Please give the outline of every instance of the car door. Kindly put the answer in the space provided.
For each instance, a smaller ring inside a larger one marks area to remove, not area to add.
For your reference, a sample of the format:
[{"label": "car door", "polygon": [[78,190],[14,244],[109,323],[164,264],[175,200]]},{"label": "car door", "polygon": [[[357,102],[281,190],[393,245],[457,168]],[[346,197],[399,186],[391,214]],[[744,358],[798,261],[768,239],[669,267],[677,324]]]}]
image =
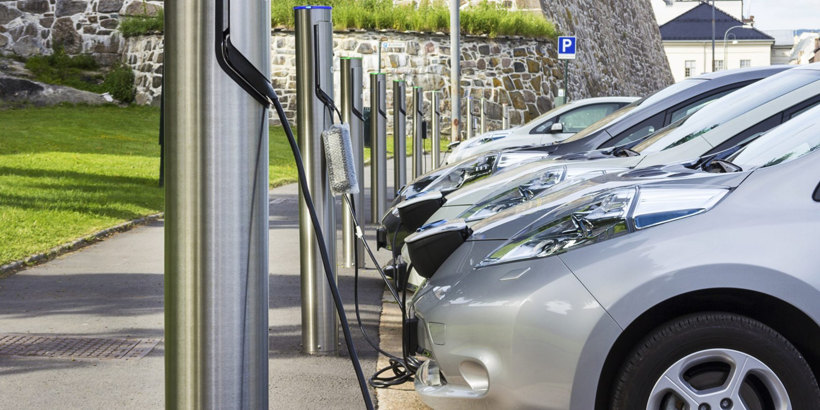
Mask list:
[{"label": "car door", "polygon": [[[543,145],[564,140],[592,124],[616,111],[625,104],[620,103],[601,103],[597,104],[591,104],[568,111],[535,127],[529,134],[540,137],[540,144]],[[556,123],[560,125],[556,129]]]}]

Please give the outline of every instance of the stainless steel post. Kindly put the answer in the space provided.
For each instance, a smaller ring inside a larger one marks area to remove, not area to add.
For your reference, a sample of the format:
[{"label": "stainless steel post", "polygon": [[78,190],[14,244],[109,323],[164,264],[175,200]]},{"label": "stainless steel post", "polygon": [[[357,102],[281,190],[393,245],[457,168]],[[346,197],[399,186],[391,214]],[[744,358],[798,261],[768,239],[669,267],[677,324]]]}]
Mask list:
[{"label": "stainless steel post", "polygon": [[407,183],[406,126],[407,107],[406,102],[406,82],[403,80],[394,80],[393,85],[393,129],[394,151],[394,194],[398,195],[398,190]]},{"label": "stainless steel post", "polygon": [[[165,265],[165,408],[192,410],[268,409],[268,113],[260,104],[224,73],[216,61],[215,0],[168,2],[165,13],[165,103],[164,110],[166,170]],[[257,2],[233,2],[230,12],[232,42],[262,74],[270,75],[270,3],[264,0]]]},{"label": "stainless steel post", "polygon": [[505,130],[510,128],[510,118],[509,107],[507,104],[503,104],[502,107],[502,129],[506,129]]},{"label": "stainless steel post", "polygon": [[[351,195],[355,209],[356,219],[363,224],[365,220],[364,185],[364,131],[362,94],[363,90],[363,76],[362,59],[355,57],[342,57],[340,61],[341,93],[341,104],[342,121],[350,125],[351,138],[356,172],[358,177],[359,193]],[[364,267],[365,257],[364,246],[357,243],[353,218],[351,217],[347,202],[343,202],[342,207],[343,245],[344,267],[352,267],[358,259],[358,267]]]},{"label": "stainless steel post", "polygon": [[431,97],[431,105],[432,139],[432,169],[435,169],[439,167],[441,163],[440,158],[441,118],[440,99],[440,93],[437,91],[433,91]]},{"label": "stainless steel post", "polygon": [[371,108],[370,125],[371,151],[371,222],[378,223],[386,211],[386,194],[387,184],[386,161],[386,124],[387,120],[386,107],[386,79],[384,73],[371,73],[370,80],[370,86],[371,94],[370,98]]},{"label": "stainless steel post", "polygon": [[474,134],[474,116],[472,111],[473,109],[473,98],[468,96],[466,100],[467,112],[467,122],[466,126],[467,128],[466,132],[467,134],[466,138],[469,139],[473,138]]},{"label": "stainless steel post", "polygon": [[413,142],[412,167],[413,177],[416,178],[424,173],[423,168],[424,153],[423,146],[422,121],[424,120],[423,111],[423,88],[421,87],[414,86],[412,91],[413,117]]},{"label": "stainless steel post", "polygon": [[450,0],[450,79],[451,123],[451,141],[454,142],[461,139],[460,130],[461,126],[460,122],[461,106],[460,73],[460,0]]},{"label": "stainless steel post", "polygon": [[[332,54],[332,32],[331,11],[329,7],[295,7],[297,114],[298,143],[305,165],[307,182],[325,238],[325,244],[332,259],[336,257],[335,201],[330,189],[321,133],[331,125],[332,115],[317,96],[317,84],[328,95],[333,95]],[[302,324],[302,352],[310,354],[335,354],[339,348],[338,319],[330,288],[327,283],[316,238],[301,189],[299,195],[299,212]],[[331,266],[336,266],[335,261],[331,261]]]},{"label": "stainless steel post", "polygon": [[486,108],[485,99],[481,97],[480,104],[480,134],[482,134],[486,132]]}]

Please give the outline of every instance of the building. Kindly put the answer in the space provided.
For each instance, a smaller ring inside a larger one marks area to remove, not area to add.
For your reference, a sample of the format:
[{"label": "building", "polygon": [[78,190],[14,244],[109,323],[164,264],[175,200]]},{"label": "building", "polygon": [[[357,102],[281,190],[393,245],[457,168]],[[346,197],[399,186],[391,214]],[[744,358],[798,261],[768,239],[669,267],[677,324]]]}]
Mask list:
[{"label": "building", "polygon": [[[691,10],[703,2],[700,0],[650,0],[658,25],[662,25]],[[715,6],[731,16],[739,20],[743,20],[743,14],[744,0],[715,0]]]},{"label": "building", "polygon": [[[664,48],[675,80],[680,81],[686,78],[712,71],[712,5],[699,2],[694,7],[661,25],[660,30]],[[754,28],[744,28],[741,19],[731,15],[718,7],[715,11],[715,40],[714,61],[715,71],[735,68],[771,65],[772,49],[775,42],[774,38]]]},{"label": "building", "polygon": [[778,65],[789,64],[792,51],[795,46],[797,37],[796,30],[768,30],[765,32],[776,40],[772,48],[772,52],[771,65]]}]

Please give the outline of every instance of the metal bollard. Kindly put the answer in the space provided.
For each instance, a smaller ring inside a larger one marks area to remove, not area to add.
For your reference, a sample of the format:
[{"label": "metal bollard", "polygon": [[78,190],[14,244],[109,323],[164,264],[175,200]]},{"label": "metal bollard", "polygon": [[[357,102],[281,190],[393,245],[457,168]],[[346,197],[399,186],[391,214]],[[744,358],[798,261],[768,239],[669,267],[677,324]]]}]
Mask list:
[{"label": "metal bollard", "polygon": [[393,80],[393,129],[394,151],[394,193],[398,196],[398,191],[407,183],[406,140],[406,118],[407,114],[406,97],[406,82],[403,80]]},{"label": "metal bollard", "polygon": [[413,157],[412,167],[413,177],[416,178],[423,174],[423,163],[424,155],[423,148],[422,121],[424,120],[423,111],[423,87],[413,87],[412,93],[413,115]]},{"label": "metal bollard", "polygon": [[467,121],[466,126],[467,130],[467,139],[473,138],[474,134],[474,116],[472,111],[473,107],[473,101],[472,97],[468,97],[466,101],[467,113]]},{"label": "metal bollard", "polygon": [[503,104],[502,107],[502,129],[506,129],[505,130],[510,128],[510,118],[509,107],[507,104]]},{"label": "metal bollard", "polygon": [[441,126],[440,92],[436,91],[433,91],[431,97],[431,104],[432,139],[432,165],[431,170],[437,169],[440,165],[441,161],[440,160],[441,155],[440,150]]},{"label": "metal bollard", "polygon": [[384,73],[371,73],[370,81],[371,91],[370,101],[371,105],[370,127],[371,149],[371,222],[378,223],[386,210],[386,189],[387,185],[386,162],[386,124],[387,120],[386,107],[386,79]]},{"label": "metal bollard", "polygon": [[485,134],[483,133],[487,132],[486,125],[486,103],[485,105],[486,100],[483,98],[481,98],[480,103],[480,134]]},{"label": "metal bollard", "polygon": [[[330,189],[321,135],[323,131],[331,126],[332,114],[317,96],[317,86],[330,96],[334,94],[332,68],[332,33],[331,12],[329,8],[300,8],[295,9],[297,90],[297,114],[298,142],[305,165],[307,182],[324,235],[327,249],[332,260],[336,258],[335,200]],[[317,241],[304,197],[300,190],[299,200],[300,218],[300,248],[302,319],[302,349],[305,354],[335,354],[339,349],[339,332],[337,315],[330,288],[327,284]]]},{"label": "metal bollard", "polygon": [[[358,177],[359,193],[351,195],[355,209],[356,218],[360,223],[364,223],[365,208],[364,195],[364,127],[362,94],[363,90],[363,76],[362,59],[358,57],[342,57],[340,61],[341,93],[341,104],[342,122],[349,124],[355,164],[356,173]],[[352,267],[358,259],[358,267],[365,267],[365,257],[364,246],[357,243],[353,218],[351,217],[346,200],[342,205],[342,220],[344,267]]]}]

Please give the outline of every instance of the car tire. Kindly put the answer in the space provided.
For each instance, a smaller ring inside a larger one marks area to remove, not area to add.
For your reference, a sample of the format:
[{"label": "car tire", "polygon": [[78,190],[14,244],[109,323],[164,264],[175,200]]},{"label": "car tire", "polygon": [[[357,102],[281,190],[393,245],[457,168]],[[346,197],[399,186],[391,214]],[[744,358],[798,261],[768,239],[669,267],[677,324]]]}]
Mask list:
[{"label": "car tire", "polygon": [[[820,391],[814,375],[804,358],[790,342],[776,331],[760,322],[741,315],[717,312],[688,315],[669,322],[654,330],[635,347],[623,365],[614,383],[611,408],[615,410],[668,409],[688,408],[692,410],[708,409],[715,410],[742,408],[734,403],[741,399],[748,410],[765,409],[781,409],[774,403],[786,398],[793,409],[820,409]],[[720,395],[714,392],[725,389]]]}]

